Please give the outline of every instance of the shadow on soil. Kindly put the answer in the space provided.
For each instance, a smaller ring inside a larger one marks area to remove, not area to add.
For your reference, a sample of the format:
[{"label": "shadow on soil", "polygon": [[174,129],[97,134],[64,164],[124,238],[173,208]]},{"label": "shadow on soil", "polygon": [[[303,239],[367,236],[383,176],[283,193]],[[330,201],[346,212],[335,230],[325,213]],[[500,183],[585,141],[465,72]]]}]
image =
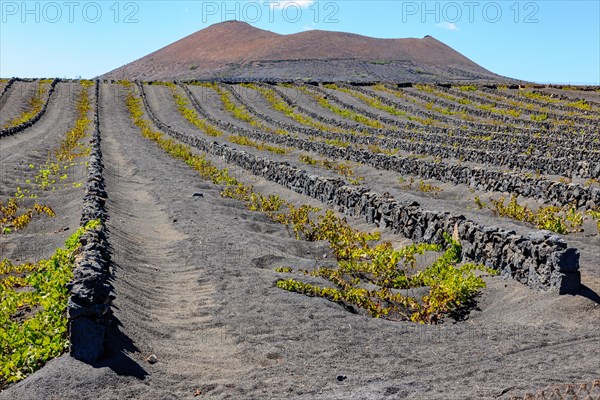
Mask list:
[{"label": "shadow on soil", "polygon": [[[123,330],[123,324],[115,315],[111,313],[109,329],[107,331],[106,337],[105,352],[101,359],[91,365],[96,368],[107,367],[114,371],[117,375],[134,377],[143,381],[148,375],[147,371],[137,362],[127,355],[135,353],[139,351],[132,339],[127,336]],[[111,261],[111,270],[114,271],[121,268],[115,263]],[[119,309],[113,303],[112,309]],[[114,281],[114,275],[109,279]]]},{"label": "shadow on soil", "polygon": [[121,331],[122,324],[114,315],[111,321],[113,326],[107,335],[107,343],[104,356],[100,360],[92,365],[97,368],[107,367],[114,371],[117,375],[134,377],[143,381],[148,374],[144,368],[134,360],[127,355],[138,351],[132,340]]},{"label": "shadow on soil", "polygon": [[580,291],[574,294],[576,296],[581,296],[586,298],[596,303],[596,304],[600,304],[600,295],[594,291],[590,288],[582,284],[581,285]]}]

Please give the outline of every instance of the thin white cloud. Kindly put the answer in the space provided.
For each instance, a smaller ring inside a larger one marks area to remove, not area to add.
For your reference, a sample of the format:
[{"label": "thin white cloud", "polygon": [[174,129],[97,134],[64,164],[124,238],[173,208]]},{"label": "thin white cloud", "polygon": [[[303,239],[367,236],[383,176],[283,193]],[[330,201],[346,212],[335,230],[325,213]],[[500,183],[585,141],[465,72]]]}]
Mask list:
[{"label": "thin white cloud", "polygon": [[454,23],[450,23],[446,21],[436,24],[436,27],[443,29],[454,31],[458,31],[459,30],[458,26]]},{"label": "thin white cloud", "polygon": [[314,4],[315,0],[263,0],[262,3],[264,4],[268,4],[269,7],[275,9],[283,9],[288,7],[292,7],[307,8]]},{"label": "thin white cloud", "polygon": [[316,29],[316,25],[314,23],[310,25],[306,25],[302,27],[302,30],[305,31],[315,30]]}]

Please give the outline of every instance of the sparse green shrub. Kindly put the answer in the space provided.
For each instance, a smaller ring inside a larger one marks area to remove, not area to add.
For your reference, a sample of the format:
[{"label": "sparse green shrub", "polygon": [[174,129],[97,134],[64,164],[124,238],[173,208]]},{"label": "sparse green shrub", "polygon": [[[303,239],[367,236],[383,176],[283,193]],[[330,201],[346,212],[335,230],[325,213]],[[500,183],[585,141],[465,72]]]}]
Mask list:
[{"label": "sparse green shrub", "polygon": [[68,348],[68,342],[66,310],[69,292],[66,286],[72,277],[73,273],[75,251],[80,247],[79,239],[85,231],[96,227],[99,221],[93,221],[84,228],[80,228],[66,240],[64,248],[58,248],[51,257],[34,263],[14,264],[7,260],[0,261],[0,349],[0,391],[7,385],[21,380],[44,365],[47,361],[65,352]]},{"label": "sparse green shrub", "polygon": [[588,210],[587,213],[592,219],[596,221],[597,225],[597,228],[600,234],[600,207],[599,209],[593,210]]},{"label": "sparse green shrub", "polygon": [[531,99],[540,101],[548,103],[557,103],[561,101],[548,95],[546,95],[529,91],[520,91],[520,94],[525,97]]},{"label": "sparse green shrub", "polygon": [[586,100],[581,99],[579,100],[567,103],[567,107],[568,106],[580,109],[586,111],[591,110],[591,106],[590,105]]},{"label": "sparse green shrub", "polygon": [[34,117],[42,110],[45,100],[46,95],[49,91],[52,80],[41,80],[38,82],[38,86],[33,96],[29,101],[28,108],[21,113],[20,115],[8,122],[3,126],[3,130],[4,129],[15,127],[19,125],[28,121]]},{"label": "sparse green shrub", "polygon": [[[366,310],[372,317],[405,320],[410,320],[421,323],[436,323],[446,315],[463,307],[481,288],[485,287],[485,282],[475,274],[477,270],[492,274],[492,270],[471,264],[456,266],[461,258],[461,245],[445,235],[450,245],[440,258],[424,270],[415,273],[416,255],[429,251],[439,250],[439,246],[424,244],[412,245],[396,250],[388,243],[382,243],[372,248],[364,248],[361,257],[338,262],[338,268],[319,268],[310,275],[321,277],[332,283],[335,287],[320,287],[293,279],[279,280],[277,286],[285,290],[326,298],[331,301],[344,303]],[[401,294],[398,290],[424,286],[430,286],[429,292],[420,299]],[[376,289],[369,290],[359,287],[365,283],[376,285]]]},{"label": "sparse green shrub", "polygon": [[575,206],[564,209],[554,206],[540,206],[536,212],[525,206],[519,205],[517,201],[517,197],[513,195],[507,205],[504,204],[505,199],[502,197],[496,200],[492,199],[490,200],[493,206],[489,208],[498,216],[505,217],[531,224],[539,228],[556,232],[562,234],[579,231],[583,221],[583,215],[577,211]]},{"label": "sparse green shrub", "polygon": [[427,183],[422,180],[419,183],[419,190],[424,193],[431,193],[436,199],[438,195],[439,195],[439,193],[443,192],[443,188],[430,184]]},{"label": "sparse green shrub", "polygon": [[365,177],[356,176],[350,164],[345,162],[341,162],[337,163],[326,159],[315,159],[307,155],[302,155],[298,158],[301,162],[311,166],[318,166],[334,171],[339,174],[349,179],[352,184],[357,184],[363,181]]},{"label": "sparse green shrub", "polygon": [[482,209],[487,208],[487,203],[484,202],[479,196],[475,196],[474,201],[478,209]]},{"label": "sparse green shrub", "polygon": [[542,122],[548,119],[548,115],[544,113],[540,114],[535,114],[530,117],[532,121],[541,122]]},{"label": "sparse green shrub", "polygon": [[245,146],[253,147],[261,151],[268,151],[275,154],[286,154],[290,151],[289,149],[275,146],[264,143],[260,143],[253,140],[245,136],[235,135],[227,135],[227,140],[233,143]]}]

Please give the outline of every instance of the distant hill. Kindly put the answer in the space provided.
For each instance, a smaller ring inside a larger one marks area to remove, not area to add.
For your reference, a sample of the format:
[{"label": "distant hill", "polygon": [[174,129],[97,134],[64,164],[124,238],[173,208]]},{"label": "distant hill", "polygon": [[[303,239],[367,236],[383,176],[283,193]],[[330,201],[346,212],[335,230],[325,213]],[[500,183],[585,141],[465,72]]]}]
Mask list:
[{"label": "distant hill", "polygon": [[287,35],[283,35],[255,28],[245,22],[229,21],[210,26],[137,60],[101,76],[108,79],[131,79],[150,80],[183,79],[264,80],[353,81],[377,81],[400,82],[412,81],[507,80],[485,69],[443,43],[430,36],[419,39],[412,38],[396,39],[379,39],[348,33],[315,30]]}]

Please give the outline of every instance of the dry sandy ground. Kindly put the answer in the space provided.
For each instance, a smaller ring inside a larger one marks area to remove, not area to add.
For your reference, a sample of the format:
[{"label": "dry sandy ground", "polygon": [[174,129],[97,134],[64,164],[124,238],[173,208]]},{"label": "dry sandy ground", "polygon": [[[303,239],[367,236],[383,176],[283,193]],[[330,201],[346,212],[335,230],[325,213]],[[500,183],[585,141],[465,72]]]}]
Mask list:
[{"label": "dry sandy ground", "polygon": [[17,81],[10,87],[0,100],[0,127],[1,127],[20,115],[24,111],[28,110],[29,106],[29,103],[33,97],[37,89],[37,81],[34,85],[28,82]]},{"label": "dry sandy ground", "polygon": [[[25,182],[29,180],[34,183],[38,167],[43,166],[48,158],[48,151],[56,146],[67,131],[72,128],[76,118],[76,96],[80,93],[81,87],[80,83],[62,82],[56,86],[56,90],[52,97],[47,111],[41,119],[30,128],[18,134],[0,139],[0,199],[4,200],[13,196],[18,186],[24,189],[33,187]],[[78,227],[81,215],[80,211],[84,194],[84,187],[74,188],[72,183],[83,182],[86,175],[84,164],[67,170],[68,179],[57,183],[55,191],[35,191],[39,198],[25,200],[28,207],[36,202],[49,206],[57,213],[55,218],[44,217],[34,218],[27,229],[8,235],[0,235],[0,260],[5,257],[15,261],[34,261],[51,256],[56,248],[63,245],[66,238]],[[29,164],[34,164],[36,169],[30,169]],[[32,83],[30,87],[37,87],[37,83]]]},{"label": "dry sandy ground", "polygon": [[[279,276],[273,269],[280,266],[307,268],[331,261],[326,244],[299,242],[290,237],[286,229],[245,208],[236,201],[222,199],[216,186],[202,180],[182,162],[169,158],[131,124],[121,95],[112,93],[103,85],[101,100],[101,122],[104,158],[108,167],[107,180],[110,240],[114,248],[115,323],[109,337],[110,353],[95,365],[82,364],[65,354],[18,384],[0,393],[0,399],[177,399],[200,398],[263,399],[473,399],[505,398],[554,383],[590,381],[600,375],[599,297],[559,296],[549,293],[535,293],[520,284],[491,277],[468,321],[429,326],[373,319],[350,313],[335,303],[286,292],[272,286]],[[306,198],[263,181],[253,182],[264,192],[276,191],[290,200],[311,202]],[[159,358],[155,365],[144,361],[152,353]],[[242,180],[249,181],[253,178],[231,168]]]}]

